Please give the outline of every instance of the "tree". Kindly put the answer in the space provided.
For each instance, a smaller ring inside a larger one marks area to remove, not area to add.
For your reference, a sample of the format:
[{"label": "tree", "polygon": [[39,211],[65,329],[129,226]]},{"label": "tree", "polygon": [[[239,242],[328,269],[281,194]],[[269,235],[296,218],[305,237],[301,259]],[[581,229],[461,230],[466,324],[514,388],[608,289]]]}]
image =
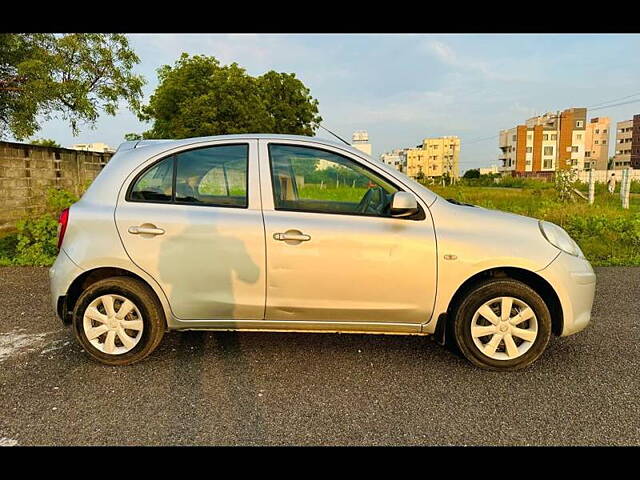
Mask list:
[{"label": "tree", "polygon": [[321,119],[318,113],[318,102],[311,97],[308,88],[292,74],[269,72],[260,77],[253,77],[235,63],[224,66],[213,56],[193,56],[183,53],[173,66],[166,65],[157,70],[159,83],[147,106],[142,107],[140,119],[153,122],[152,128],[143,134],[143,138],[175,138],[244,133],[282,133],[312,135]]},{"label": "tree", "polygon": [[127,141],[131,141],[140,140],[142,139],[142,135],[135,133],[127,133],[126,135],[125,133],[124,139]]},{"label": "tree", "polygon": [[271,70],[257,79],[259,88],[268,113],[272,120],[273,124],[271,133],[277,133],[303,135],[313,135],[321,119],[318,115],[318,101],[310,95],[310,91],[299,79],[295,78],[295,74],[280,73]]},{"label": "tree", "polygon": [[480,177],[480,173],[479,169],[470,169],[464,172],[463,178],[470,179],[474,178],[478,178]]},{"label": "tree", "polygon": [[132,73],[133,68],[140,60],[129,46],[126,37],[120,34],[90,34],[86,33],[58,35],[57,34],[0,34],[0,136],[10,132],[18,139],[29,137],[39,130],[39,119],[47,120],[58,115],[69,122],[74,135],[78,133],[78,123],[83,122],[93,126],[101,111],[114,116],[121,101],[125,101],[133,111],[138,112],[142,95],[143,78]]},{"label": "tree", "polygon": [[52,147],[61,148],[61,145],[54,140],[50,139],[34,139],[29,142],[30,144],[48,147]]}]

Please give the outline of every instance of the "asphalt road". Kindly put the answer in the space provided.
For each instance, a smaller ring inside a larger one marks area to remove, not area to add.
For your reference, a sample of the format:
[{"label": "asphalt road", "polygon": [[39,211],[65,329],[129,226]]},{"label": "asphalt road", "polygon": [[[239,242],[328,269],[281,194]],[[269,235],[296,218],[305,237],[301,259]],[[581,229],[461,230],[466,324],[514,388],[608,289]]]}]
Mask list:
[{"label": "asphalt road", "polygon": [[64,328],[49,310],[47,270],[43,268],[0,268],[0,445],[386,445],[640,445],[640,312],[640,268],[597,268],[598,282],[593,321],[587,330],[566,339],[553,338],[542,358],[524,372],[506,374],[480,371],[426,337],[318,334],[172,332],[166,335],[160,347],[142,363],[129,367],[105,367],[90,360],[76,343],[69,328]]}]

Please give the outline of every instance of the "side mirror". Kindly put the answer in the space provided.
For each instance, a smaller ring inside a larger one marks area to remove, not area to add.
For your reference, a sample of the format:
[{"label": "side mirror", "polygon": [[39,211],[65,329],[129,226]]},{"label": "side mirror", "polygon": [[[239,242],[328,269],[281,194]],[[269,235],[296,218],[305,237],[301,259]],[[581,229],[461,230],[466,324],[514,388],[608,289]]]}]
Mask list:
[{"label": "side mirror", "polygon": [[418,211],[418,206],[416,198],[411,193],[400,191],[394,194],[392,198],[390,210],[391,216],[396,217],[404,217],[412,215]]}]

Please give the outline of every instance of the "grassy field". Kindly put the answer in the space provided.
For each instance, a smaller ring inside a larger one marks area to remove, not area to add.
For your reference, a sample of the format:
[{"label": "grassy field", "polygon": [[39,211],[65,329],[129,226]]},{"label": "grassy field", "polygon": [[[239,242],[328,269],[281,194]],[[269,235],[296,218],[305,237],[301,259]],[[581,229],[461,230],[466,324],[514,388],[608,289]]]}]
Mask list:
[{"label": "grassy field", "polygon": [[[640,266],[640,194],[631,194],[629,211],[622,209],[618,192],[613,195],[608,194],[601,185],[597,189],[595,204],[591,206],[582,199],[567,203],[559,201],[553,184],[516,179],[517,183],[498,186],[460,185],[443,187],[432,185],[427,187],[445,198],[452,198],[462,202],[551,221],[565,228],[580,246],[588,259],[596,266],[610,266],[615,265]],[[57,254],[56,245],[57,215],[50,214],[18,223],[18,232],[0,236],[0,265],[50,265]],[[298,190],[302,198],[319,199],[358,203],[368,189],[346,185],[339,186],[308,184]],[[76,199],[62,193],[53,197],[51,212],[58,212]]]},{"label": "grassy field", "polygon": [[613,265],[640,265],[640,196],[630,195],[630,210],[622,210],[618,192],[612,195],[601,190],[596,196],[594,206],[581,199],[566,203],[558,201],[554,188],[543,189],[460,186],[449,186],[445,187],[429,186],[432,190],[445,198],[450,198],[487,208],[505,211],[550,221],[564,227],[578,244],[592,264],[600,266]]}]

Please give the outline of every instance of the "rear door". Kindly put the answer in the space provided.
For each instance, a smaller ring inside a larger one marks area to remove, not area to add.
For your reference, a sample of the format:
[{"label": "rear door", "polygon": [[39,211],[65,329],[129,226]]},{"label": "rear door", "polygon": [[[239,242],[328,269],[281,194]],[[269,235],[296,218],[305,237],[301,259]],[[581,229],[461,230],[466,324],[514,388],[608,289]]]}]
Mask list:
[{"label": "rear door", "polygon": [[177,318],[186,320],[229,319],[263,319],[265,304],[265,246],[257,163],[257,140],[229,143],[214,142],[197,148],[185,149],[148,162],[139,168],[129,177],[130,181],[121,191],[115,215],[117,227],[125,248],[132,261],[156,280],[166,293],[173,313]]}]

